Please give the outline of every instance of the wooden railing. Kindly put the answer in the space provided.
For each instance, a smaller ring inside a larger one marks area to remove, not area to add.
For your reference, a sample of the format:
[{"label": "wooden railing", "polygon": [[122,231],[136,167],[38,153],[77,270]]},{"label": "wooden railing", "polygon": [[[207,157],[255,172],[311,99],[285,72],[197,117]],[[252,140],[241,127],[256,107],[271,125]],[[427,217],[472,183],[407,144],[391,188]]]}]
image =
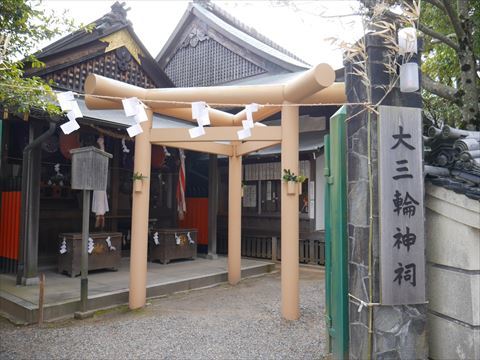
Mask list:
[{"label": "wooden railing", "polygon": [[[261,235],[242,235],[241,252],[241,256],[263,259],[267,259],[275,261],[281,261],[281,241],[280,237]],[[299,262],[304,264],[317,265],[325,265],[325,246],[324,242],[320,240],[300,239],[299,244]],[[217,252],[220,254],[227,254],[228,250],[228,243],[225,235],[219,234],[217,246]]]}]

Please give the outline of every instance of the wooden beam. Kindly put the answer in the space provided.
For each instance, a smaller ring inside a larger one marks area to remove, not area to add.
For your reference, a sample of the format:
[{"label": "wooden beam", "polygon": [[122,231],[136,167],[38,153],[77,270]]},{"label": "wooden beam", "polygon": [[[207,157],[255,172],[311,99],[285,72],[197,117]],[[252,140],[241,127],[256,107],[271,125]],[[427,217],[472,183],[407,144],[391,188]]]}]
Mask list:
[{"label": "wooden beam", "polygon": [[[187,128],[176,128],[164,129],[156,128],[150,130],[150,142],[155,143],[168,145],[171,142],[187,142],[191,143],[196,142],[232,141],[239,141],[237,132],[243,128],[241,127],[205,127],[205,135],[195,138],[191,138]],[[281,126],[269,126],[267,127],[254,127],[251,131],[252,135],[244,141],[280,141],[282,132]]]},{"label": "wooden beam", "polygon": [[228,144],[223,144],[211,142],[193,142],[187,141],[189,142],[152,142],[152,144],[158,145],[162,145],[175,148],[178,148],[195,151],[211,154],[230,156],[234,155],[233,154],[233,150],[232,145]]},{"label": "wooden beam", "polygon": [[243,156],[256,151],[264,149],[281,143],[281,141],[257,141],[253,142],[245,142],[237,146],[235,155],[238,156]]}]

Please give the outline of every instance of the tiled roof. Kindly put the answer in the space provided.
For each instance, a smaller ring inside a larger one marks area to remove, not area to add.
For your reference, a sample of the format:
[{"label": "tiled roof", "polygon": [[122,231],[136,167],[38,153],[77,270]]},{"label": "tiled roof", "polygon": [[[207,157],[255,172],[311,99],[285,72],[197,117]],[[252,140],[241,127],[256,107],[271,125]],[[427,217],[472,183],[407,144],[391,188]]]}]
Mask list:
[{"label": "tiled roof", "polygon": [[305,70],[311,67],[309,64],[295,56],[272,41],[254,30],[240,22],[220,8],[209,1],[193,1],[189,6],[175,29],[157,56],[156,60],[164,70],[174,54],[179,43],[184,41],[183,35],[185,30],[189,28],[190,24],[196,19],[202,23],[209,29],[220,35],[233,44],[259,57],[278,69],[274,72],[292,72]]},{"label": "tiled roof", "polygon": [[208,10],[222,20],[234,27],[242,31],[252,37],[278,51],[305,64],[308,64],[293,53],[282,47],[267,37],[258,32],[257,30],[245,24],[209,0],[193,0],[193,4],[198,4]]},{"label": "tiled roof", "polygon": [[[141,65],[143,69],[155,83],[157,87],[174,86],[170,79],[158,65],[133,30],[132,23],[126,18],[128,9],[124,8],[125,3],[119,3],[117,0],[111,7],[111,11],[93,22],[94,25],[90,32],[83,29],[78,30],[45,47],[35,55],[39,59],[44,61],[48,58],[59,56],[68,51],[86,46],[109,35],[117,32],[123,29],[127,30],[134,41],[145,55],[142,59]],[[32,70],[30,74],[41,76],[51,71],[58,71],[59,65],[54,69],[42,68],[38,70]],[[80,59],[74,59],[69,63],[62,63],[59,67],[68,67]]]},{"label": "tiled roof", "polygon": [[108,35],[124,28],[131,26],[130,22],[126,17],[128,9],[124,9],[122,4],[117,1],[111,7],[111,11],[93,22],[95,25],[92,31],[86,31],[82,29],[76,31],[66,36],[42,49],[36,56],[40,59],[81,46]]},{"label": "tiled roof", "polygon": [[425,147],[425,167],[426,179],[436,185],[441,186],[476,200],[480,200],[480,132],[476,132],[457,129],[448,126],[444,126],[441,130],[431,126],[428,130],[428,136],[424,139]]}]

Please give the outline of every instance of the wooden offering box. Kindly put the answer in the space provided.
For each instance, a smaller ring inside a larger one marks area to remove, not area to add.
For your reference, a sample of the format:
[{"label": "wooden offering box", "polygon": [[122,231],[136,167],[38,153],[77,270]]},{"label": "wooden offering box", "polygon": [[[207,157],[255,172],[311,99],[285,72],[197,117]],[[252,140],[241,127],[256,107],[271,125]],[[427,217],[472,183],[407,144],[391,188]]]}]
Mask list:
[{"label": "wooden offering box", "polygon": [[[90,233],[89,237],[93,239],[93,248],[88,257],[88,270],[109,269],[116,270],[120,267],[121,255],[121,244],[122,234],[117,232]],[[61,273],[65,272],[73,278],[81,273],[81,253],[82,233],[61,233],[59,237],[58,271]],[[111,247],[106,240],[110,238]]]},{"label": "wooden offering box", "polygon": [[167,264],[171,261],[169,260],[195,258],[197,253],[197,229],[154,229],[151,233],[152,240],[149,245],[149,255],[150,261],[159,261],[163,264]]}]

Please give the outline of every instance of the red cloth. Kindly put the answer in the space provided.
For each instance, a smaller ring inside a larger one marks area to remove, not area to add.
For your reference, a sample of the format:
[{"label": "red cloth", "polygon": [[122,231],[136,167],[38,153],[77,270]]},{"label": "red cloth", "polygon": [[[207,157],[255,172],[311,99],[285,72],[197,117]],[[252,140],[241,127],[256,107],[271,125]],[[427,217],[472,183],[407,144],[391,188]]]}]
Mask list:
[{"label": "red cloth", "polygon": [[178,216],[180,220],[183,220],[185,216],[186,211],[185,188],[186,190],[185,169],[185,157],[183,149],[179,149],[180,164],[178,181],[176,195]]}]

